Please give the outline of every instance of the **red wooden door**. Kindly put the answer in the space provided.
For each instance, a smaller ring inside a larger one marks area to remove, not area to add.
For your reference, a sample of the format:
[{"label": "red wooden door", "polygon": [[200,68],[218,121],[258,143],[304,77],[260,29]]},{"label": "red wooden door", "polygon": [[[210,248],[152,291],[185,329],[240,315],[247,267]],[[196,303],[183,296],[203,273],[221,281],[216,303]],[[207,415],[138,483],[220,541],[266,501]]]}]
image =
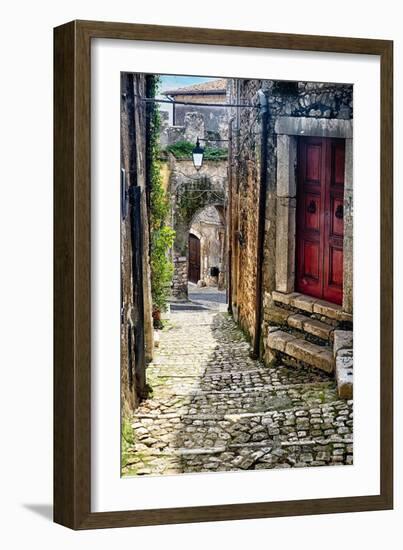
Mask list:
[{"label": "red wooden door", "polygon": [[189,236],[189,253],[188,274],[188,278],[190,282],[197,283],[200,278],[200,240],[194,235],[190,233]]},{"label": "red wooden door", "polygon": [[296,290],[300,292],[338,304],[342,304],[343,278],[343,232],[344,228],[343,217],[345,142],[341,139],[317,138],[300,138],[298,152],[297,224],[296,271]]}]

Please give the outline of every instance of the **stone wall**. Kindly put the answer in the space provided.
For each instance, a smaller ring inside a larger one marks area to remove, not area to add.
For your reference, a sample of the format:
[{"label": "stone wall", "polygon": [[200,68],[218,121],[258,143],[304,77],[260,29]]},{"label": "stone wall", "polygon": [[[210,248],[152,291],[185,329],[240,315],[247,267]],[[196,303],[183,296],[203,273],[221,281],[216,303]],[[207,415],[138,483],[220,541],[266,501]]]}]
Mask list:
[{"label": "stone wall", "polygon": [[180,300],[186,299],[187,295],[188,275],[188,264],[186,256],[178,256],[173,258],[174,266],[174,274],[172,284],[172,289],[171,291],[173,299]]},{"label": "stone wall", "polygon": [[161,111],[161,115],[162,121],[160,135],[160,144],[162,149],[179,141],[187,141],[196,143],[197,138],[207,140],[210,146],[225,147],[226,144],[219,140],[228,140],[228,118],[226,113],[226,109],[185,106],[177,105],[175,109],[176,113],[180,107],[184,107],[180,112],[180,116],[175,117],[175,125],[169,125],[166,111]]},{"label": "stone wall", "polygon": [[[346,164],[351,161],[347,151],[352,151],[352,145],[353,89],[351,85],[320,83],[233,79],[228,82],[228,102],[235,103],[257,104],[256,91],[261,88],[267,96],[269,114],[267,151],[267,186],[264,245],[262,294],[266,296],[263,306],[263,338],[267,332],[269,307],[273,306],[270,297],[273,290],[292,291],[294,283],[296,189],[292,189],[292,182],[296,177],[296,141],[298,135],[309,135],[346,137]],[[234,316],[248,335],[253,339],[255,327],[256,251],[258,210],[259,206],[261,117],[258,109],[231,109],[232,129],[232,151],[230,161],[231,205],[230,203],[232,235],[232,307]],[[352,183],[347,177],[345,184],[345,226],[348,235],[345,239],[345,278],[346,290],[343,305],[346,311],[352,313]]]},{"label": "stone wall", "polygon": [[[121,200],[121,346],[121,388],[122,410],[125,414],[133,410],[141,398],[144,388],[140,387],[145,379],[145,372],[136,372],[135,368],[136,362],[135,352],[136,342],[136,324],[143,323],[144,333],[145,360],[151,360],[153,352],[153,336],[151,306],[150,269],[148,254],[149,240],[147,202],[146,197],[146,168],[145,164],[146,154],[145,131],[146,120],[145,105],[137,100],[137,97],[146,95],[146,80],[145,75],[122,73],[121,86],[122,91],[121,108],[121,159],[122,177]],[[140,203],[142,223],[142,238],[144,254],[142,268],[143,289],[136,289],[133,285],[133,251],[131,217],[132,213],[129,198],[129,191],[134,186],[139,186],[141,190],[141,199]],[[134,298],[136,292],[142,292],[144,308],[144,313],[141,317]]]},{"label": "stone wall", "polygon": [[[230,163],[232,169],[230,177],[231,185],[231,204],[227,207],[231,210],[232,242],[232,308],[234,317],[250,339],[254,338],[255,316],[257,237],[259,197],[259,187],[257,183],[259,179],[260,167],[260,127],[258,114],[255,110],[247,109],[237,109],[232,112],[233,123],[232,144]],[[249,91],[237,93],[236,86],[230,86],[231,103],[240,103],[247,99]],[[258,89],[258,83],[252,84],[247,90]]]},{"label": "stone wall", "polygon": [[[186,118],[189,113],[196,113],[202,116],[204,120],[206,135],[201,137],[217,138],[226,139],[226,130],[228,126],[227,115],[227,109],[219,107],[183,105],[177,104],[175,107],[174,122],[176,126],[184,126],[186,123]],[[185,101],[199,103],[211,103],[218,104],[226,102],[226,96],[222,94],[203,94],[199,95],[195,94],[191,96],[175,96],[175,101]]]}]

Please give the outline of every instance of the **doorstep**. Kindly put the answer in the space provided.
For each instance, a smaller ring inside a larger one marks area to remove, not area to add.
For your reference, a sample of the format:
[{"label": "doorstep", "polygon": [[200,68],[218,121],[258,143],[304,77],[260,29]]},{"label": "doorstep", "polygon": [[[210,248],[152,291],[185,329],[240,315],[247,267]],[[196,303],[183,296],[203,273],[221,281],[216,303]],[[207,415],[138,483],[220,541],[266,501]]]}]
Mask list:
[{"label": "doorstep", "polygon": [[317,345],[305,340],[305,339],[281,330],[274,330],[269,332],[267,341],[269,349],[275,351],[280,352],[290,357],[298,362],[302,362],[308,365],[324,371],[328,373],[332,373],[334,369],[334,359],[333,354],[329,347]]},{"label": "doorstep", "polygon": [[336,321],[347,321],[352,322],[354,317],[350,314],[343,311],[341,306],[333,303],[296,292],[288,293],[284,293],[277,291],[272,291],[272,298],[274,302],[293,307],[307,313],[320,315]]}]

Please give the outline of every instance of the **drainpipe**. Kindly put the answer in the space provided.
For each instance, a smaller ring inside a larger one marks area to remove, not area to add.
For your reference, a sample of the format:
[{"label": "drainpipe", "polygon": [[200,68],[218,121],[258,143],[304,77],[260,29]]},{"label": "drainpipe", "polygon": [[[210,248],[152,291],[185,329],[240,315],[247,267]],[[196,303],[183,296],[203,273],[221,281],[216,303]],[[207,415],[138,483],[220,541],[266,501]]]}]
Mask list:
[{"label": "drainpipe", "polygon": [[261,88],[257,93],[260,105],[261,121],[261,154],[260,183],[257,244],[256,269],[255,319],[255,327],[252,352],[251,357],[257,359],[260,354],[260,346],[262,318],[262,289],[263,269],[264,247],[265,219],[267,187],[267,155],[268,127],[269,115],[268,110],[267,97]]}]

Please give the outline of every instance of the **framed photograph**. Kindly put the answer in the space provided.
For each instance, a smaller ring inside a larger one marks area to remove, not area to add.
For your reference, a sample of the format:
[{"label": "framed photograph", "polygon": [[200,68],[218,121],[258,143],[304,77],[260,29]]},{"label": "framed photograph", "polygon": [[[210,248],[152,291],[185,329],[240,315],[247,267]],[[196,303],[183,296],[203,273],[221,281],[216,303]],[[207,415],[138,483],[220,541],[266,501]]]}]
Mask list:
[{"label": "framed photograph", "polygon": [[393,47],[392,41],[81,21],[74,21],[54,29],[54,75],[54,243],[54,520],[72,529],[83,529],[392,509],[393,505],[393,379],[392,133]]}]

